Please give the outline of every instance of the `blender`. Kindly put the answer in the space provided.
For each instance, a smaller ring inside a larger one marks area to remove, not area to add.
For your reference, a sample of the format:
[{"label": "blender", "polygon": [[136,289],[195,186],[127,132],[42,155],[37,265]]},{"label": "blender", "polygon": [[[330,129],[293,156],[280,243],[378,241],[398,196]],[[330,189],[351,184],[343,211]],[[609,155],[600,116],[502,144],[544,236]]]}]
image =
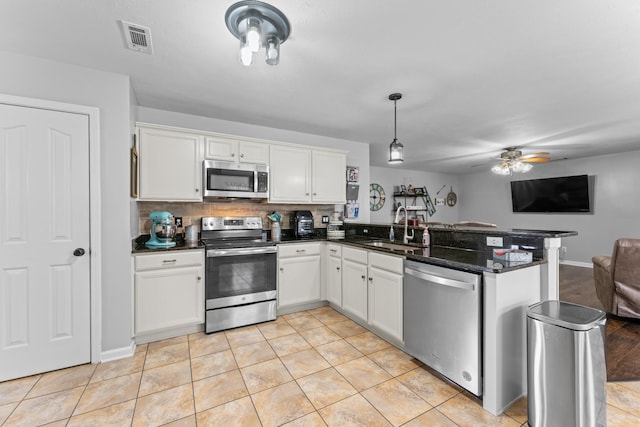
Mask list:
[{"label": "blender", "polygon": [[150,231],[150,239],[144,244],[149,248],[155,249],[156,248],[168,248],[173,247],[177,244],[173,239],[176,233],[176,226],[172,222],[173,217],[170,212],[162,211],[155,212],[151,212],[149,217],[152,223]]}]

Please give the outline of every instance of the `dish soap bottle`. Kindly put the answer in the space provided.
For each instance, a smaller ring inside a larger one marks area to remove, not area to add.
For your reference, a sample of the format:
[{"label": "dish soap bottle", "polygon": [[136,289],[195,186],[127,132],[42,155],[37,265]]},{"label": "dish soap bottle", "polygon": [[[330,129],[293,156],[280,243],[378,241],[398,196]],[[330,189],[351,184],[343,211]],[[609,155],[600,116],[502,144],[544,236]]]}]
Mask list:
[{"label": "dish soap bottle", "polygon": [[390,227],[389,235],[389,239],[392,243],[395,239],[394,230],[393,226]]}]

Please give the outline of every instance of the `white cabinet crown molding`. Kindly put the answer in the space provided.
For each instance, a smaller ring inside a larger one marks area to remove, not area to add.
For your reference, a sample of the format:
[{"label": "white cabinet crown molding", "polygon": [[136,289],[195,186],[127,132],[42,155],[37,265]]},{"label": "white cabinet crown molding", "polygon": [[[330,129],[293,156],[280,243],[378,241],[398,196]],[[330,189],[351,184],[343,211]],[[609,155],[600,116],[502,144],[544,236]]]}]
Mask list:
[{"label": "white cabinet crown molding", "polygon": [[213,137],[243,141],[276,145],[304,148],[311,148],[315,150],[319,150],[329,152],[348,154],[349,150],[345,150],[312,145],[301,144],[282,141],[273,140],[237,135],[201,130],[164,125],[142,122],[136,122],[136,127],[152,128],[166,130],[195,134],[207,137]]}]

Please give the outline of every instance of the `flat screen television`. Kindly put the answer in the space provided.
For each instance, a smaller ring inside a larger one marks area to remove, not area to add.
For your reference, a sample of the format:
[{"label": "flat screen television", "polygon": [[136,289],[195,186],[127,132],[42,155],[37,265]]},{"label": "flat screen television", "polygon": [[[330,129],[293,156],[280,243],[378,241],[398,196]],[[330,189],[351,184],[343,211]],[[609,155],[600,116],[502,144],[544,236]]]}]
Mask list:
[{"label": "flat screen television", "polygon": [[588,175],[577,175],[552,178],[515,181],[511,181],[511,191],[513,212],[558,213],[590,213],[590,196]]}]

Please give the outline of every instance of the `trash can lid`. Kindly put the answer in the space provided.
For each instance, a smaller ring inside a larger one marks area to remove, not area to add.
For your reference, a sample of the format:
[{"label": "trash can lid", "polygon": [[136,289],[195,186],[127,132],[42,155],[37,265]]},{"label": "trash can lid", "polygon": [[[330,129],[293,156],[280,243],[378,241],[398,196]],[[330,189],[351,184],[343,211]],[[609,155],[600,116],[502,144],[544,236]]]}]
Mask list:
[{"label": "trash can lid", "polygon": [[527,316],[534,319],[547,323],[573,330],[582,331],[589,330],[606,322],[606,313],[601,310],[561,301],[555,300],[549,300],[533,304],[528,307]]}]

